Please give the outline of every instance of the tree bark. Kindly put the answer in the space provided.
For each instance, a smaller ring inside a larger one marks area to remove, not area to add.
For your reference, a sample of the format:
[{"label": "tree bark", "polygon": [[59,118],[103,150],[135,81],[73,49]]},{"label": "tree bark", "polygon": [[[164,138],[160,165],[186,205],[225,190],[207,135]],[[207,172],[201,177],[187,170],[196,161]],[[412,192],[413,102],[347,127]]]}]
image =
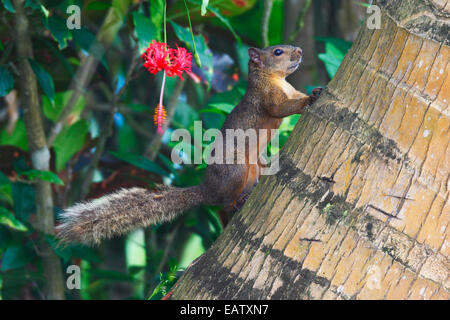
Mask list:
[{"label": "tree bark", "polygon": [[382,24],[380,30],[370,30],[364,26],[336,75],[320,99],[304,115],[281,152],[280,171],[276,175],[263,177],[243,208],[232,220],[216,243],[187,269],[173,289],[171,299],[449,299],[449,183],[450,161],[449,135],[450,125],[449,113],[450,87],[449,71],[450,51],[448,38],[450,10],[450,1],[412,0],[402,1],[384,0],[377,3],[382,9]]},{"label": "tree bark", "polygon": [[[33,51],[30,38],[29,23],[24,6],[24,0],[15,0],[14,4],[16,12],[15,16],[15,24],[17,57],[20,68],[20,98],[24,111],[24,117],[33,169],[49,171],[50,154],[46,141],[41,114],[36,77],[28,61],[29,58],[33,58]],[[61,263],[59,259],[45,239],[41,239],[39,247],[39,253],[42,258],[44,279],[45,285],[44,291],[46,299],[64,299],[64,286]],[[38,180],[35,185],[35,194],[37,210],[35,228],[44,234],[54,235],[54,226],[53,203],[52,192],[50,183],[42,180]]]}]

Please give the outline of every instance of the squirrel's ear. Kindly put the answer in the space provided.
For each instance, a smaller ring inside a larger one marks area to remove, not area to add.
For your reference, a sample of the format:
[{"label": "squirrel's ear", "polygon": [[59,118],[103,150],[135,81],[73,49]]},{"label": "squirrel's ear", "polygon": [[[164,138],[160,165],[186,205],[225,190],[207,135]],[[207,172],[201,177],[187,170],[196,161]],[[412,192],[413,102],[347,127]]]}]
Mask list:
[{"label": "squirrel's ear", "polygon": [[260,54],[260,50],[256,48],[249,48],[248,51],[250,59],[250,60],[259,65],[263,64],[262,63]]}]

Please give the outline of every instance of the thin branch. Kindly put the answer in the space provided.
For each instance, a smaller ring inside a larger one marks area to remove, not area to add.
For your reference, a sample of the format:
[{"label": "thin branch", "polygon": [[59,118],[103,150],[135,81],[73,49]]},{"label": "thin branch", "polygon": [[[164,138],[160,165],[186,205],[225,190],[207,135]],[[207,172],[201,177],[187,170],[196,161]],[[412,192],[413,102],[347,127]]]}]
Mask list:
[{"label": "thin branch", "polygon": [[81,191],[80,199],[84,199],[89,192],[92,179],[94,172],[98,165],[98,163],[104,151],[106,143],[108,139],[111,135],[113,131],[114,117],[119,108],[118,106],[120,99],[124,93],[129,83],[133,73],[135,69],[139,62],[140,57],[138,54],[138,48],[137,44],[133,50],[133,58],[130,66],[128,70],[126,75],[124,84],[117,94],[114,95],[112,103],[112,107],[108,116],[103,133],[100,137],[93,156],[92,157],[82,184]]},{"label": "thin branch", "polygon": [[264,0],[264,10],[262,18],[262,23],[261,27],[262,35],[262,46],[265,47],[269,46],[269,38],[268,34],[269,30],[269,24],[274,0]]},{"label": "thin branch", "polygon": [[[161,273],[169,258],[169,255],[173,247],[173,244],[177,236],[182,220],[178,220],[175,225],[171,232],[166,236],[164,249],[162,250],[163,254],[157,267],[153,274],[158,275]],[[155,241],[155,232],[149,231],[151,233],[146,235],[151,238],[146,242],[148,249],[151,241]],[[151,284],[150,279],[151,279],[149,270],[146,270],[145,279],[146,284]],[[145,292],[147,292],[147,296],[150,296],[153,291],[156,288],[148,286],[145,288]],[[153,247],[155,249],[155,243]],[[146,261],[149,261],[148,257]]]},{"label": "thin branch", "polygon": [[304,26],[305,18],[312,3],[312,0],[306,0],[302,9],[299,15],[298,21],[297,24],[297,29],[292,33],[288,39],[289,44],[290,43],[294,41],[300,33]]},{"label": "thin branch", "polygon": [[128,125],[133,129],[139,134],[149,140],[152,140],[154,137],[154,135],[150,133],[148,129],[142,126],[130,115],[126,113],[123,113],[124,116],[127,121]]},{"label": "thin branch", "polygon": [[[119,112],[126,114],[134,115],[138,115],[139,117],[143,117],[148,118],[153,120],[153,115],[149,114],[150,113],[145,113],[141,111],[134,110],[126,105],[124,104],[118,104]],[[110,110],[110,104],[108,103],[98,103],[94,104],[91,104],[86,106],[86,108],[91,110],[103,112],[109,112]],[[134,77],[133,75],[132,80]]]},{"label": "thin branch", "polygon": [[173,244],[175,240],[179,229],[181,225],[181,220],[179,220],[176,224],[172,231],[168,234],[166,239],[165,246],[163,251],[163,255],[157,268],[155,272],[156,275],[160,274],[168,260],[170,251],[173,247]]},{"label": "thin branch", "polygon": [[119,10],[114,6],[110,8],[100,28],[96,38],[89,51],[88,56],[84,58],[73,79],[69,87],[73,92],[70,98],[56,122],[49,132],[47,141],[49,148],[53,146],[54,141],[63,128],[69,115],[72,111],[81,95],[84,94],[86,86],[88,85],[98,65],[99,61],[96,57],[104,56],[103,55],[107,47],[109,47],[122,24],[123,17],[128,9],[129,2],[125,1],[124,10],[121,17]]},{"label": "thin branch", "polygon": [[59,117],[55,124],[51,129],[48,136],[48,144],[51,148],[56,138],[63,128],[66,121],[68,117],[72,111],[81,95],[84,94],[84,89],[90,81],[95,70],[98,64],[98,60],[94,57],[91,51],[88,56],[84,58],[80,67],[78,68],[73,80],[68,90],[74,90],[70,98]]}]

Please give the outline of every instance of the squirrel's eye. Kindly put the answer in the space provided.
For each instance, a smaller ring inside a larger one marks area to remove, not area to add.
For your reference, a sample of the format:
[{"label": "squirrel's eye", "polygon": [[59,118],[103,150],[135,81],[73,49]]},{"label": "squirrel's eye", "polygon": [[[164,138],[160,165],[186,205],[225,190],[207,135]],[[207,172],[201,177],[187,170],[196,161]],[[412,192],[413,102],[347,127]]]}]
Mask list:
[{"label": "squirrel's eye", "polygon": [[276,56],[279,56],[284,53],[284,51],[280,49],[276,49],[274,52],[275,57]]}]

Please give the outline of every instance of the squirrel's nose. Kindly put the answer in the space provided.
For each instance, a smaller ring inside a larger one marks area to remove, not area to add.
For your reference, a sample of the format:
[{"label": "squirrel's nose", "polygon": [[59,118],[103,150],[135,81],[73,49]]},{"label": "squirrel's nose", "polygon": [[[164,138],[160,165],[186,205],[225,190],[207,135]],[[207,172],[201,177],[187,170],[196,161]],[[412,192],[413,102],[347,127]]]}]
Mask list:
[{"label": "squirrel's nose", "polygon": [[297,48],[297,52],[301,57],[302,55],[302,49],[301,48]]}]

